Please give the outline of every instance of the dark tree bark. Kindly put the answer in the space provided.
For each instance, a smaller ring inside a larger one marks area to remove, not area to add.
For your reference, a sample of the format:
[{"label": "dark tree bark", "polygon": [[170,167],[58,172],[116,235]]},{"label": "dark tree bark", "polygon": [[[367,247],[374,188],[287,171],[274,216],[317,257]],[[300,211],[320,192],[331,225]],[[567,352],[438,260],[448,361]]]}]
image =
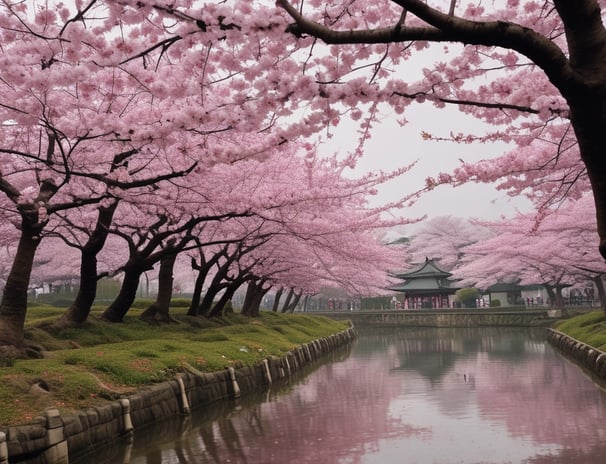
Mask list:
[{"label": "dark tree bark", "polygon": [[106,207],[99,206],[97,221],[95,228],[81,251],[80,280],[79,289],[75,299],[68,309],[53,325],[57,327],[64,327],[77,326],[82,324],[87,320],[92,306],[96,297],[98,277],[97,262],[97,256],[105,244],[108,236],[113,217],[118,205],[118,201],[114,201],[110,206]]},{"label": "dark tree bark", "polygon": [[278,312],[279,305],[281,297],[285,288],[281,287],[276,292],[272,309],[273,312]]},{"label": "dark tree bark", "polygon": [[294,290],[295,289],[291,288],[288,293],[286,299],[283,304],[282,308],[280,312],[282,313],[286,313],[288,311],[290,303],[294,295]]},{"label": "dark tree bark", "polygon": [[201,259],[199,265],[192,257],[191,264],[193,269],[198,271],[191,303],[189,308],[187,314],[191,316],[196,316],[202,314],[202,308],[201,304],[203,287],[205,281],[209,273],[213,266],[217,265],[222,256],[227,258],[226,252],[228,247],[224,247],[220,252],[215,254],[208,260],[205,259],[202,249],[200,252]]},{"label": "dark tree bark", "polygon": [[249,317],[259,317],[260,306],[263,298],[272,286],[264,287],[264,280],[260,280],[258,281],[251,281],[249,282],[241,313]]},{"label": "dark tree bark", "polygon": [[200,316],[208,315],[211,311],[213,307],[213,303],[217,295],[228,286],[226,283],[218,283],[218,284],[210,286],[207,290],[201,302],[196,311],[193,315]]},{"label": "dark tree bark", "polygon": [[224,293],[220,296],[218,300],[215,301],[210,310],[206,315],[206,317],[209,318],[222,317],[224,308],[228,301],[230,301],[233,295],[233,293],[227,291],[227,288]]},{"label": "dark tree bark", "polygon": [[[37,200],[31,203],[19,205],[18,209],[21,217],[20,235],[15,256],[5,285],[0,304],[0,356],[21,357],[28,355],[24,338],[24,328],[27,305],[28,291],[33,264],[37,248],[41,241],[41,234],[47,222],[40,220],[38,207],[39,203],[45,204],[59,189],[51,182],[43,181],[40,188],[40,193]],[[20,193],[0,176],[0,190],[17,203]]]},{"label": "dark tree bark", "polygon": [[192,316],[196,316],[199,305],[201,300],[201,296],[203,289],[204,282],[208,274],[208,270],[204,271],[203,268],[203,264],[198,265],[193,257],[191,263],[192,269],[198,271],[195,282],[194,289],[191,302],[186,315]]},{"label": "dark tree bark", "polygon": [[254,294],[256,293],[257,288],[257,284],[256,280],[251,279],[248,283],[247,288],[242,306],[241,310],[241,314],[249,316],[251,305],[254,298]]},{"label": "dark tree bark", "polygon": [[593,281],[596,286],[600,303],[601,308],[603,311],[606,318],[606,290],[604,285],[603,276],[599,275],[593,277]]},{"label": "dark tree bark", "polygon": [[545,288],[548,295],[550,301],[550,305],[559,308],[564,308],[565,302],[562,292],[563,289],[568,287],[571,285],[565,285],[557,284],[553,285],[549,284],[543,284],[544,288]]},{"label": "dark tree bark", "polygon": [[[157,262],[162,262],[163,259],[171,256],[175,256],[184,249],[190,238],[187,234],[175,245],[176,240],[171,240],[165,248],[154,252],[156,246],[162,243],[164,237],[158,236],[146,246],[143,251],[137,250],[135,246],[131,246],[131,255],[127,263],[123,268],[124,274],[123,282],[118,295],[115,299],[102,314],[101,318],[109,322],[121,322],[135,300],[140,278],[143,273],[152,269]],[[165,293],[161,298],[167,298]],[[172,295],[172,282],[171,287],[170,295]],[[172,262],[169,267],[175,265]],[[172,269],[170,274],[172,277]]]},{"label": "dark tree bark", "polygon": [[549,306],[556,306],[556,294],[554,289],[551,285],[547,285],[545,284],[543,285],[547,293],[549,300]]},{"label": "dark tree bark", "polygon": [[142,231],[137,238],[123,232],[119,232],[120,236],[126,240],[129,245],[129,259],[123,268],[124,278],[119,294],[102,315],[102,319],[111,322],[121,322],[135,300],[140,277],[145,272],[152,269],[154,265],[169,255],[175,255],[184,250],[194,238],[191,234],[194,227],[201,222],[202,218],[192,219],[173,229],[159,231],[167,222],[166,216],[159,216],[157,222],[146,231]]},{"label": "dark tree bark", "polygon": [[22,223],[21,234],[12,266],[7,278],[0,306],[0,358],[4,350],[10,356],[25,356],[24,329],[29,285],[35,254],[40,241],[40,234],[42,227],[38,225],[36,220],[30,221],[25,217]]},{"label": "dark tree bark", "polygon": [[294,312],[295,309],[299,302],[302,295],[302,291],[299,293],[294,293],[294,298],[288,306],[287,309],[287,311],[291,313]]},{"label": "dark tree bark", "polygon": [[146,265],[142,259],[132,256],[124,267],[124,278],[118,295],[103,313],[101,318],[109,322],[122,322],[124,317],[131,307],[136,297],[136,293],[138,288],[141,275],[146,271],[150,270],[153,266]]},{"label": "dark tree bark", "polygon": [[235,293],[245,281],[245,277],[238,277],[231,282],[225,289],[223,293],[207,315],[208,318],[218,317],[222,315],[226,304],[232,299]]},{"label": "dark tree bark", "polygon": [[259,293],[258,291],[252,303],[252,307],[250,311],[249,317],[259,317],[260,309],[263,299],[268,292],[271,288],[271,285],[266,287],[261,287]]},{"label": "dark tree bark", "polygon": [[158,294],[155,302],[148,307],[139,317],[143,320],[152,323],[172,323],[176,321],[170,317],[169,312],[170,304],[172,297],[173,285],[174,279],[173,274],[174,266],[178,253],[166,254],[161,260],[159,271],[159,279]]},{"label": "dark tree bark", "polygon": [[213,306],[214,299],[222,290],[226,289],[229,284],[229,279],[228,275],[230,270],[230,266],[232,265],[239,255],[237,251],[230,254],[223,263],[219,265],[217,270],[206,293],[203,298],[194,315],[206,315],[210,313]]}]

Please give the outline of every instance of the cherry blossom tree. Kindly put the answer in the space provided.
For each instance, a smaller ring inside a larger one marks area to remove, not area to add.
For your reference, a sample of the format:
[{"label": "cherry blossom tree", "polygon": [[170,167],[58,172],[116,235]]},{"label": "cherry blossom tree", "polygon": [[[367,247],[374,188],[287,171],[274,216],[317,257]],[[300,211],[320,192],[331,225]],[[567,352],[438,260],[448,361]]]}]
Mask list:
[{"label": "cherry blossom tree", "polygon": [[[195,47],[206,42],[230,50],[225,57],[231,71],[252,77],[265,76],[265,95],[279,96],[292,115],[302,108],[297,102],[308,102],[299,119],[313,135],[322,125],[328,130],[344,116],[360,121],[360,142],[372,135],[372,126],[379,121],[380,107],[387,105],[402,114],[411,102],[428,102],[440,108],[451,104],[496,128],[476,134],[435,133],[432,127],[424,134],[427,139],[448,139],[461,144],[499,140],[514,144],[514,148],[503,156],[483,163],[464,162],[454,173],[442,173],[427,179],[427,190],[446,183],[455,185],[471,181],[492,182],[502,178],[500,187],[514,194],[528,194],[542,209],[571,196],[577,198],[590,189],[594,192],[601,254],[606,257],[606,191],[602,143],[604,75],[602,53],[606,32],[602,20],[603,2],[596,0],[584,0],[573,5],[560,0],[539,3],[528,0],[493,1],[480,5],[453,1],[387,0],[379,2],[345,0],[331,3],[278,0],[277,8],[262,2],[231,1],[218,4],[132,0],[113,7],[114,19],[125,13],[134,22],[144,19],[154,26],[158,36],[137,37],[148,42],[150,48]],[[263,35],[263,52],[252,55],[244,43]],[[168,17],[178,22],[180,29],[167,25]],[[445,60],[428,64],[439,53]],[[408,77],[416,71],[420,78]]]},{"label": "cherry blossom tree", "polygon": [[[117,297],[104,312],[102,318],[112,322],[120,322],[129,310],[135,298],[141,275],[152,268],[158,262],[162,262],[161,270],[166,278],[172,276],[172,269],[176,255],[183,251],[194,242],[194,237],[200,236],[205,223],[225,220],[238,216],[245,216],[250,214],[245,208],[240,211],[230,209],[230,205],[218,203],[201,202],[201,198],[190,195],[180,199],[166,192],[162,202],[157,194],[149,195],[146,200],[139,196],[138,203],[130,205],[129,212],[115,222],[111,232],[119,236],[127,243],[129,252],[127,262],[122,266],[123,276],[122,287]],[[160,295],[161,301],[157,301],[144,317],[162,322],[169,322],[167,317],[168,305],[171,295],[166,293],[173,288],[170,284]],[[178,196],[181,190],[177,188],[173,189]]]},{"label": "cherry blossom tree", "polygon": [[408,244],[408,251],[410,255],[410,263],[417,263],[422,262],[427,258],[439,260],[441,268],[448,271],[457,267],[465,254],[465,248],[473,244],[487,239],[492,235],[491,231],[480,222],[469,219],[448,216],[432,218],[422,223],[417,231],[410,238]]},{"label": "cherry blossom tree", "polygon": [[569,200],[557,210],[547,212],[539,221],[535,215],[520,215],[510,220],[489,225],[495,233],[494,237],[476,243],[465,248],[464,263],[453,271],[455,276],[463,279],[463,283],[475,284],[484,289],[498,281],[517,281],[528,285],[539,284],[544,286],[548,292],[553,303],[559,305],[563,304],[561,290],[566,287],[577,286],[583,287],[590,281],[596,285],[602,307],[606,308],[603,280],[606,270],[606,266],[602,258],[592,246],[596,238],[596,232],[593,202],[590,193],[577,200]]},{"label": "cherry blossom tree", "polygon": [[[324,283],[330,281],[360,293],[375,291],[385,284],[385,270],[391,266],[396,258],[393,251],[380,244],[376,234],[376,230],[409,222],[399,217],[385,219],[380,216],[391,210],[394,205],[388,205],[378,208],[370,208],[366,205],[380,184],[405,173],[407,169],[397,170],[393,173],[371,174],[356,178],[343,177],[344,164],[333,158],[322,159],[303,149],[300,156],[283,156],[284,146],[270,160],[261,162],[250,160],[214,167],[212,176],[226,196],[221,202],[224,206],[230,202],[251,211],[252,215],[221,223],[222,232],[213,229],[212,236],[236,241],[241,236],[237,244],[218,250],[215,255],[217,268],[208,283],[208,290],[197,308],[192,307],[189,314],[219,314],[223,303],[241,286],[248,282],[251,293],[255,288],[265,293],[273,286],[295,288],[298,295],[313,293]],[[221,298],[211,312],[212,303],[221,291]],[[249,301],[252,316],[259,310]]]},{"label": "cherry blossom tree", "polygon": [[[265,89],[254,90],[254,76],[244,79],[229,70],[227,52],[210,53],[213,47],[206,43],[206,60],[199,60],[201,51],[194,43],[184,41],[168,48],[147,46],[157,38],[155,28],[141,20],[146,15],[113,15],[122,8],[115,3],[91,1],[87,3],[39,5],[35,3],[3,4],[0,8],[0,38],[5,45],[0,54],[4,73],[0,88],[0,117],[3,143],[0,147],[3,165],[0,181],[4,217],[18,229],[20,234],[12,269],[7,276],[0,311],[0,340],[12,354],[22,354],[24,350],[23,328],[27,301],[27,291],[34,257],[45,230],[57,229],[69,210],[99,204],[101,209],[88,209],[89,214],[97,214],[97,222],[87,221],[91,234],[87,243],[82,242],[84,279],[94,282],[94,255],[99,251],[116,202],[131,188],[138,188],[187,173],[203,158],[208,165],[254,156],[287,141],[282,130],[274,130],[278,114],[269,107],[259,106],[257,101]],[[236,147],[237,143],[211,144],[214,135],[227,131],[263,132],[263,136]],[[86,291],[77,308],[84,317],[92,297],[92,291]],[[275,103],[273,109],[280,109],[288,105]],[[193,48],[191,55],[182,53]]]},{"label": "cherry blossom tree", "polygon": [[[64,11],[45,8],[36,11],[27,10],[25,4],[14,5],[2,4],[0,32],[4,46],[0,55],[6,72],[0,86],[0,117],[3,142],[0,151],[3,161],[0,189],[8,219],[20,231],[19,241],[0,305],[0,339],[9,352],[23,353],[24,348],[23,329],[27,300],[27,291],[35,254],[45,230],[57,228],[64,212],[99,203],[119,195],[118,190],[129,182],[143,184],[158,176],[170,176],[184,165],[191,165],[195,162],[184,156],[174,158],[168,169],[162,170],[156,160],[160,146],[149,149],[153,138],[147,130],[135,130],[134,120],[145,121],[133,111],[139,105],[149,108],[150,98],[142,82],[126,72],[118,72],[112,67],[100,67],[92,53],[90,44],[99,43],[98,37],[69,20]],[[144,166],[151,166],[153,174],[145,175]],[[147,111],[150,117],[153,122],[153,112]]]},{"label": "cherry blossom tree", "polygon": [[[331,45],[331,54],[317,60],[324,71],[320,79],[328,84],[325,93],[330,101],[347,96],[359,101],[359,97],[340,89],[353,71],[367,64],[371,78],[365,82],[376,82],[375,101],[386,101],[401,111],[410,101],[428,101],[440,107],[450,103],[483,120],[502,127],[483,137],[511,141],[517,145],[514,152],[486,165],[473,166],[467,163],[453,176],[444,175],[430,180],[429,188],[438,183],[464,181],[470,178],[483,180],[522,171],[537,171],[553,198],[554,190],[577,194],[591,187],[595,199],[601,255],[606,257],[606,171],[603,137],[606,72],[604,66],[606,31],[602,19],[605,4],[597,0],[585,0],[572,3],[560,0],[541,2],[514,0],[477,5],[443,1],[397,0],[381,2],[351,1],[335,2],[326,7],[320,2],[291,2],[279,0],[278,4],[285,9],[294,22],[289,27],[290,32],[304,40],[311,36]],[[448,62],[439,62],[423,69],[423,80],[412,83],[396,76],[413,51],[426,49],[430,43],[463,45]],[[535,190],[531,175],[517,177],[518,188]],[[472,136],[453,134],[453,138],[464,142],[473,140]]]},{"label": "cherry blossom tree", "polygon": [[[392,262],[377,242],[377,229],[403,223],[401,219],[385,220],[387,214],[411,200],[411,195],[379,208],[369,208],[367,199],[378,185],[407,171],[348,178],[386,105],[403,114],[410,103],[427,101],[439,108],[450,103],[496,128],[482,134],[440,134],[429,128],[425,136],[465,143],[502,140],[515,145],[510,152],[495,160],[472,164],[463,162],[459,170],[427,179],[427,190],[440,184],[503,179],[500,187],[535,199],[543,216],[565,198],[580,199],[591,188],[595,199],[600,248],[606,256],[606,187],[603,156],[603,43],[606,37],[601,17],[603,2],[583,0],[572,6],[560,0],[538,3],[527,0],[494,1],[482,6],[435,0],[362,1],[270,3],[235,0],[215,3],[184,0],[94,0],[70,4],[25,2],[0,5],[0,56],[4,71],[0,91],[3,169],[0,178],[2,217],[15,226],[20,236],[0,307],[0,338],[5,345],[22,352],[27,289],[36,252],[44,234],[65,228],[73,244],[90,248],[88,263],[93,262],[108,227],[136,245],[131,257],[155,242],[124,285],[132,289],[141,271],[163,260],[165,265],[194,238],[201,223],[251,212],[251,220],[223,228],[222,241],[238,239],[230,227],[243,227],[241,237],[261,239],[261,244],[234,261],[227,272],[257,285],[259,292],[282,287],[298,295],[308,295],[327,282],[336,282],[354,292],[367,292],[384,284],[379,271]],[[359,148],[351,154],[323,158],[315,141],[346,117],[359,121]],[[439,49],[450,60],[421,65],[416,57]],[[212,210],[201,211],[184,205],[195,197]],[[117,308],[117,320],[129,307],[127,298]],[[422,70],[419,78],[410,78],[406,66]],[[132,215],[115,217],[120,208],[131,209]],[[273,168],[287,174],[272,177],[267,174]],[[278,164],[281,159],[294,159],[292,166]],[[177,209],[166,206],[178,197]]]}]

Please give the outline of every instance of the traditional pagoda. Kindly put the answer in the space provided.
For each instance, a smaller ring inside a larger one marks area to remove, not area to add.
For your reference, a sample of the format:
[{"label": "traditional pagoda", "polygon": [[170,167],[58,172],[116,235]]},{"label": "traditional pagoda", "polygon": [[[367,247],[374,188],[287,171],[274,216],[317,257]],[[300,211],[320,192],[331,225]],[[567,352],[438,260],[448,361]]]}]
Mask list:
[{"label": "traditional pagoda", "polygon": [[396,273],[394,276],[405,281],[389,288],[391,290],[404,293],[404,300],[403,305],[404,309],[439,308],[447,308],[452,307],[452,297],[458,288],[453,286],[453,282],[449,278],[453,275],[439,268],[433,259],[426,258],[425,262],[415,270],[405,273]]}]

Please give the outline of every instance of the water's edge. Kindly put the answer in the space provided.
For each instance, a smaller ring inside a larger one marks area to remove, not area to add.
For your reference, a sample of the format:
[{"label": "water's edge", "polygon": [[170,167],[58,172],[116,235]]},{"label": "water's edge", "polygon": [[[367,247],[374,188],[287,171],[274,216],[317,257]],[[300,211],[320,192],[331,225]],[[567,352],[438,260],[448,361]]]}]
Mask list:
[{"label": "water's edge", "polygon": [[601,385],[606,385],[606,352],[597,349],[563,333],[554,329],[548,329],[547,341],[559,352],[586,371],[595,381]]},{"label": "water's edge", "polygon": [[34,464],[67,464],[70,457],[90,452],[122,437],[133,434],[134,430],[156,422],[177,416],[189,414],[192,408],[200,407],[222,400],[228,400],[268,389],[273,383],[290,378],[292,374],[319,361],[335,350],[351,343],[358,335],[353,326],[344,331],[303,344],[282,357],[271,357],[254,366],[236,368],[230,367],[218,372],[203,373],[191,368],[186,372],[179,374],[175,379],[148,387],[137,393],[99,407],[92,407],[69,416],[62,417],[57,409],[48,409],[30,424],[10,427],[0,427],[0,464],[30,463]]}]

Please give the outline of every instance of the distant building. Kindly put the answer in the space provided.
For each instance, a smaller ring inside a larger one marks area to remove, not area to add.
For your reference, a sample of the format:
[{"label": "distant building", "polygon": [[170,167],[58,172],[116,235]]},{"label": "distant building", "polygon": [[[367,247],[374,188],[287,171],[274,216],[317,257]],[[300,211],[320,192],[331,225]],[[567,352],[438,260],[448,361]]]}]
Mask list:
[{"label": "distant building", "polygon": [[449,308],[453,306],[454,293],[460,288],[455,286],[455,282],[449,279],[453,275],[439,268],[433,259],[426,258],[425,262],[416,269],[412,271],[404,273],[394,273],[393,276],[405,281],[403,283],[390,287],[390,290],[404,293],[403,302],[403,309],[440,308]]},{"label": "distant building", "polygon": [[522,294],[523,287],[517,283],[505,282],[499,282],[492,285],[486,289],[486,294],[487,292],[492,306],[494,301],[498,301],[500,306],[505,306],[524,305],[524,301]]}]

